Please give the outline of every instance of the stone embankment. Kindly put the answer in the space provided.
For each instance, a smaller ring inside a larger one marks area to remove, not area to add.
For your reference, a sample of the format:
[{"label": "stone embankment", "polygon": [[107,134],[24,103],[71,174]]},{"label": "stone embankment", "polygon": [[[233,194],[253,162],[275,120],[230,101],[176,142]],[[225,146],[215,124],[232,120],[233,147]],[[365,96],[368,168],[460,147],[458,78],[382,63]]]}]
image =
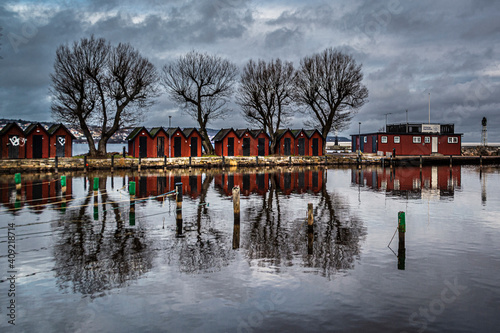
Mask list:
[{"label": "stone embankment", "polygon": [[66,158],[30,159],[0,160],[0,173],[33,172],[56,172],[64,170],[84,171],[99,170],[111,170],[130,169],[134,170],[149,169],[206,168],[245,167],[286,166],[327,165],[335,165],[356,164],[356,159],[351,156],[338,156],[308,157],[300,156],[276,157],[272,156],[260,157],[214,157],[170,158],[147,158],[141,159],[120,157],[117,155],[113,158],[102,159],[80,158]]}]

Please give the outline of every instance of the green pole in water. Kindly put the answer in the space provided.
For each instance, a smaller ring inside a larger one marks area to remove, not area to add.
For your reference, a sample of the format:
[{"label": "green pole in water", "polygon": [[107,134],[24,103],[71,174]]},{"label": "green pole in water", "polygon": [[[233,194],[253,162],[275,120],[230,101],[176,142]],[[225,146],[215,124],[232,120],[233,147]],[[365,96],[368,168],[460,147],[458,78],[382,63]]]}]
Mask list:
[{"label": "green pole in water", "polygon": [[401,270],[405,270],[405,235],[406,229],[405,212],[401,211],[399,212],[398,213],[398,227],[399,235],[398,256],[398,269]]},{"label": "green pole in water", "polygon": [[94,177],[93,189],[94,191],[98,191],[99,187],[99,179],[98,177]]},{"label": "green pole in water", "polygon": [[20,190],[21,188],[21,173],[16,173],[14,177],[15,182],[16,186],[16,190]]},{"label": "green pole in water", "polygon": [[61,183],[61,187],[65,187],[66,185],[66,176],[62,175],[60,178]]},{"label": "green pole in water", "polygon": [[129,216],[129,225],[131,226],[135,226],[135,202],[136,188],[136,184],[134,181],[130,181],[129,184],[130,205]]},{"label": "green pole in water", "polygon": [[134,181],[130,181],[129,184],[129,194],[132,195],[136,195],[136,183]]}]

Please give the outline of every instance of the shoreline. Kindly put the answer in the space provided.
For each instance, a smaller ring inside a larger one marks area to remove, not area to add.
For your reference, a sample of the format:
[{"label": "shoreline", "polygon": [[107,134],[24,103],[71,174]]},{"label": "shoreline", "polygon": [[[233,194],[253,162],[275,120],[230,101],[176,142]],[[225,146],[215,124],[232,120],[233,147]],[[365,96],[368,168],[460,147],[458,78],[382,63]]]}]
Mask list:
[{"label": "shoreline", "polygon": [[392,158],[362,155],[359,162],[355,154],[347,154],[343,155],[329,155],[317,157],[303,156],[277,156],[255,157],[190,157],[170,158],[145,158],[141,159],[120,157],[103,159],[79,158],[14,159],[10,160],[0,160],[0,174],[11,174],[19,172],[56,172],[60,171],[127,170],[161,169],[165,170],[201,168],[205,169],[216,168],[221,169],[230,168],[263,167],[324,166],[365,165],[399,166],[446,165],[483,165],[500,164],[500,156],[399,156]]}]

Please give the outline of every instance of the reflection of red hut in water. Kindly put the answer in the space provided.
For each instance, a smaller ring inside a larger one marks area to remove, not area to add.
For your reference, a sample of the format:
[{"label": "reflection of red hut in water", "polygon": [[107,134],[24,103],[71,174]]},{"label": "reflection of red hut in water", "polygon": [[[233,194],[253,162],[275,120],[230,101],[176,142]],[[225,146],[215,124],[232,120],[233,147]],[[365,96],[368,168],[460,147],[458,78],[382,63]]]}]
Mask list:
[{"label": "reflection of red hut in water", "polygon": [[321,191],[323,184],[323,171],[304,171],[302,172],[287,172],[275,174],[277,187],[281,190],[283,194],[287,195],[293,192],[298,193],[304,193],[310,191],[317,193]]},{"label": "reflection of red hut in water", "polygon": [[[136,198],[144,198],[161,195],[171,191],[175,190],[175,183],[181,182],[183,186],[183,195],[186,195],[194,199],[198,197],[201,193],[202,181],[202,175],[185,175],[181,176],[144,176],[130,177],[129,180],[136,182]],[[155,199],[162,202],[164,197],[159,197]]]},{"label": "reflection of red hut in water", "polygon": [[425,166],[421,169],[416,167],[410,168],[383,168],[385,169],[376,168],[365,170],[352,170],[352,183],[371,188],[376,190],[380,190],[397,195],[407,195],[410,197],[420,198],[422,190],[439,190],[440,196],[453,196],[455,188],[461,188],[461,166],[452,166],[452,168],[445,166]]},{"label": "reflection of red hut in water", "polygon": [[224,195],[228,196],[232,196],[232,190],[234,186],[239,186],[241,195],[246,196],[250,195],[252,193],[263,194],[267,192],[269,188],[269,174],[265,173],[251,174],[247,174],[236,173],[232,174],[219,174],[215,176],[215,187],[219,189]]},{"label": "reflection of red hut in water", "polygon": [[16,123],[12,122],[5,125],[0,131],[0,159],[10,159],[25,158],[25,136],[23,131]]}]

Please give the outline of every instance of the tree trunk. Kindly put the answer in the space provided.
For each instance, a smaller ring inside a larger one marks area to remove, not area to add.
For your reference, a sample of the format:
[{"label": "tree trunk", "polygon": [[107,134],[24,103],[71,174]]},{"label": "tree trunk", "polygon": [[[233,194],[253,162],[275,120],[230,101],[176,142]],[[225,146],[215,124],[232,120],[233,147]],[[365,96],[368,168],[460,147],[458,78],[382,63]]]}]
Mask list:
[{"label": "tree trunk", "polygon": [[210,141],[210,139],[207,133],[205,128],[200,128],[200,133],[202,137],[202,144],[206,154],[209,155],[213,155],[215,154],[214,149]]},{"label": "tree trunk", "polygon": [[107,148],[106,146],[109,139],[109,137],[103,134],[98,144],[98,148],[97,153],[98,157],[106,157],[107,153]]}]

